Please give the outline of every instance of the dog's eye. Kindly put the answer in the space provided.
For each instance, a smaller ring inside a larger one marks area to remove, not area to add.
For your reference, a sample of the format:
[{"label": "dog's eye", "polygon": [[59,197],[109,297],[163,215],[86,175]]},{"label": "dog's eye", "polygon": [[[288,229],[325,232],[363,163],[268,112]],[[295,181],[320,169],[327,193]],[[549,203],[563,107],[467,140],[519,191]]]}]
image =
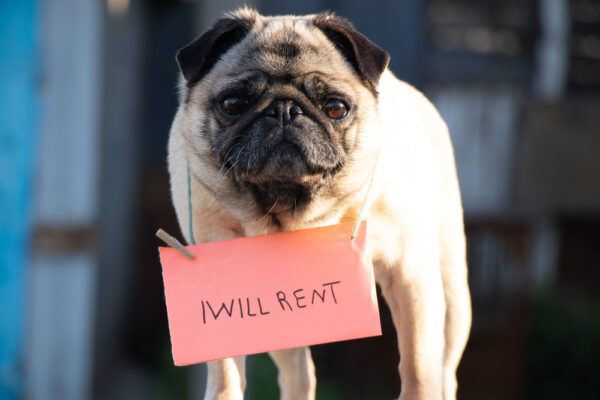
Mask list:
[{"label": "dog's eye", "polygon": [[224,113],[231,116],[238,116],[243,112],[247,105],[247,100],[239,97],[232,96],[225,99],[221,102],[221,107]]},{"label": "dog's eye", "polygon": [[347,106],[342,102],[338,100],[334,100],[329,102],[325,105],[323,109],[327,116],[332,119],[338,120],[344,118],[347,114]]}]

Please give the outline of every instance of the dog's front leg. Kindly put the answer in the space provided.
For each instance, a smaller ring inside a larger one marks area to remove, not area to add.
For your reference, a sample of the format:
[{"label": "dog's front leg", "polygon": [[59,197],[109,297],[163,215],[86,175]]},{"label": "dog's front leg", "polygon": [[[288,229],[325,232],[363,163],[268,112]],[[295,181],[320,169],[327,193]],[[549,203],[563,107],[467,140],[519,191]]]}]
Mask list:
[{"label": "dog's front leg", "polygon": [[245,371],[245,356],[242,357],[228,358],[207,363],[208,371],[206,392],[204,400],[242,400],[246,384]]},{"label": "dog's front leg", "polygon": [[421,251],[416,254],[407,254],[400,265],[386,271],[378,277],[382,292],[391,311],[397,332],[400,355],[400,363],[399,368],[402,386],[400,400],[442,400],[445,303],[438,259],[436,252]]},{"label": "dog's front leg", "polygon": [[278,368],[279,372],[278,380],[280,388],[280,400],[315,400],[316,385],[315,370],[309,347],[300,348],[288,349],[270,352],[270,355]]}]

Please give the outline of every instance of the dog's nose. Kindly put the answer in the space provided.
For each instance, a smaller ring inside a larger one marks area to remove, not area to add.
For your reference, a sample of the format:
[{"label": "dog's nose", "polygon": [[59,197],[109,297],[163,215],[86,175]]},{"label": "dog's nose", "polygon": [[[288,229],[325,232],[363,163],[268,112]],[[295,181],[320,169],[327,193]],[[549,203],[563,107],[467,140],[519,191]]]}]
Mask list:
[{"label": "dog's nose", "polygon": [[297,115],[302,114],[302,109],[291,100],[276,100],[265,110],[264,115],[270,117],[274,118],[280,121],[284,125],[285,125],[293,121]]}]

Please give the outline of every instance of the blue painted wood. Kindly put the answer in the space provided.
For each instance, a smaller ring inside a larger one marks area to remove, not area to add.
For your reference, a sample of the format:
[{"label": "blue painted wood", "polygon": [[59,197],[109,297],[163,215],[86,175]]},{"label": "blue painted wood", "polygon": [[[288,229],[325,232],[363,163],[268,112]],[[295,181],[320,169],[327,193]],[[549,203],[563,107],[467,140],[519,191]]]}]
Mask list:
[{"label": "blue painted wood", "polygon": [[0,400],[9,400],[21,397],[22,383],[21,375],[23,354],[25,295],[25,276],[28,253],[27,248],[31,216],[31,196],[33,153],[36,136],[37,106],[36,70],[37,64],[36,49],[38,17],[36,0],[1,0],[0,5],[0,317]]}]

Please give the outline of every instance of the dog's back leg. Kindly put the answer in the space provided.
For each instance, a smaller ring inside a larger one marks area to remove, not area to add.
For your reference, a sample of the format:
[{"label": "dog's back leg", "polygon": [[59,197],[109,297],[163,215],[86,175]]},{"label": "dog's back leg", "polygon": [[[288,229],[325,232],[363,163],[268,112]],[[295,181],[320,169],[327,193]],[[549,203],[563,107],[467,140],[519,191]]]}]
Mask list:
[{"label": "dog's back leg", "polygon": [[442,208],[440,234],[440,261],[446,306],[445,327],[444,376],[444,400],[454,400],[456,396],[457,385],[456,372],[469,335],[471,324],[471,305],[467,277],[467,268],[465,250],[465,241],[460,200],[457,187],[446,197]]},{"label": "dog's back leg", "polygon": [[269,353],[278,368],[279,372],[278,380],[280,388],[280,400],[315,400],[316,385],[315,370],[309,347],[302,347],[300,348],[289,349],[274,351]]},{"label": "dog's back leg", "polygon": [[457,385],[456,378],[456,370],[468,339],[471,323],[471,309],[470,298],[467,280],[467,271],[462,207],[453,151],[447,127],[438,113],[429,101],[420,95],[415,97],[414,101],[423,116],[423,121],[432,143],[437,152],[441,171],[442,185],[441,189],[439,237],[440,241],[440,265],[446,306],[445,325],[444,378],[444,400],[455,400]]}]

